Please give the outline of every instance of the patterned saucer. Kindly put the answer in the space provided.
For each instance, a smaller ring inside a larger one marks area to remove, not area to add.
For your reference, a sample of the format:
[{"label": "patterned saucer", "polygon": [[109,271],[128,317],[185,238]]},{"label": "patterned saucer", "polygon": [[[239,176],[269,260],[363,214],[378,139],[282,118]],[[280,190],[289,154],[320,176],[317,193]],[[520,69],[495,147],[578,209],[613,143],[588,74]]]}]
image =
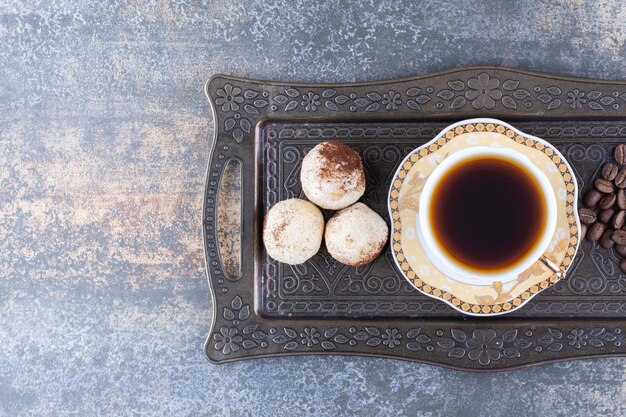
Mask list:
[{"label": "patterned saucer", "polygon": [[504,122],[493,119],[472,119],[456,123],[446,128],[431,141],[415,149],[401,163],[392,180],[388,203],[392,226],[392,253],[399,270],[413,286],[425,295],[442,300],[464,314],[480,316],[488,316],[506,314],[521,307],[537,294],[557,282],[561,278],[539,260],[512,280],[505,282],[497,281],[491,285],[480,285],[464,283],[442,273],[431,263],[421,246],[416,221],[421,191],[427,179],[437,165],[451,154],[472,146],[506,147],[522,153],[546,175],[552,185],[557,201],[557,226],[551,242],[544,256],[564,272],[569,268],[577,251],[580,239],[579,233],[580,227],[576,207],[578,188],[573,171],[563,156],[549,143],[539,138],[525,134]]}]

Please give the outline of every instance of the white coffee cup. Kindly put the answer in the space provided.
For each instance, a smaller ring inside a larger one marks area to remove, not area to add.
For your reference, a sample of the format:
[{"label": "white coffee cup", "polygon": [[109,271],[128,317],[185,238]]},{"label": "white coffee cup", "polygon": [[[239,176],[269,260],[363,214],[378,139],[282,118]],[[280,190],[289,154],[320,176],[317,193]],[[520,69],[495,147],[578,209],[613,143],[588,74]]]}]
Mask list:
[{"label": "white coffee cup", "polygon": [[[518,275],[540,259],[549,246],[555,231],[557,219],[557,205],[554,191],[546,175],[540,170],[524,155],[512,149],[482,146],[477,146],[464,149],[450,155],[439,164],[428,178],[421,194],[416,222],[419,226],[418,234],[422,247],[430,261],[443,273],[450,278],[466,283],[476,285],[492,285],[495,281],[505,282],[515,279]],[[434,190],[443,176],[452,168],[469,159],[474,159],[478,157],[494,157],[510,160],[523,168],[535,178],[543,194],[546,207],[546,220],[537,244],[525,257],[508,268],[496,270],[498,272],[477,272],[450,258],[435,237],[432,223],[428,212],[430,208]]]}]

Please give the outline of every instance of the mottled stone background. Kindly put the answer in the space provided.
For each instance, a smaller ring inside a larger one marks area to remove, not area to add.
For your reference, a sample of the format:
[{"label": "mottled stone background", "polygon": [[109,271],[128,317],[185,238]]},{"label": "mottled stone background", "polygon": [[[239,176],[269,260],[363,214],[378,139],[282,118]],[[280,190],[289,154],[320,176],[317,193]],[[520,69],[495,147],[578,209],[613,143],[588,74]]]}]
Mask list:
[{"label": "mottled stone background", "polygon": [[200,219],[205,170],[213,126],[202,86],[211,74],[222,72],[246,77],[298,81],[354,81],[406,76],[463,65],[496,64],[571,75],[626,79],[626,7],[623,1],[501,1],[421,2],[371,1],[358,6],[335,2],[251,1],[237,5],[232,1],[14,0],[1,0],[0,13],[0,416],[333,416],[343,414],[383,416],[498,415],[620,416],[626,413],[626,359],[569,362],[498,374],[470,374],[399,361],[346,357],[300,357],[249,361],[217,366],[207,362],[201,350],[212,308],[204,270]]}]

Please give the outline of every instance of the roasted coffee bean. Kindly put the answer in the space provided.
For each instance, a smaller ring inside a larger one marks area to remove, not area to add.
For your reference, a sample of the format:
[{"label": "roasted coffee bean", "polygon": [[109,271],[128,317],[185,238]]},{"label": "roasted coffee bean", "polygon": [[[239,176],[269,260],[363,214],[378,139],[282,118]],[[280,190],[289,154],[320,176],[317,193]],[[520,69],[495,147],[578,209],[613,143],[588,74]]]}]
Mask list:
[{"label": "roasted coffee bean", "polygon": [[623,189],[619,189],[616,194],[616,203],[619,209],[626,209],[626,191]]},{"label": "roasted coffee bean", "polygon": [[589,208],[580,208],[579,210],[579,214],[580,220],[582,223],[589,224],[594,223],[596,220],[596,214],[594,210]]},{"label": "roasted coffee bean", "polygon": [[622,167],[616,176],[614,180],[615,185],[619,188],[622,189],[626,188],[626,167]]},{"label": "roasted coffee bean", "polygon": [[615,230],[612,234],[612,238],[615,243],[619,245],[626,245],[626,230]]},{"label": "roasted coffee bean", "polygon": [[612,193],[603,197],[598,206],[602,209],[607,209],[613,207],[616,201],[616,195]]},{"label": "roasted coffee bean", "polygon": [[620,267],[622,271],[622,272],[626,273],[626,258],[622,259],[620,263]]},{"label": "roasted coffee bean", "polygon": [[605,230],[605,225],[601,223],[596,222],[590,226],[586,235],[588,240],[594,242],[599,240],[603,234]]},{"label": "roasted coffee bean", "polygon": [[603,178],[598,178],[594,183],[596,189],[599,191],[603,193],[612,193],[614,190],[614,186],[612,182],[607,180]]},{"label": "roasted coffee bean", "polygon": [[611,208],[600,211],[597,217],[600,222],[604,224],[606,224],[610,222],[615,212],[615,210]]},{"label": "roasted coffee bean", "polygon": [[625,219],[626,219],[626,212],[625,210],[621,210],[616,212],[612,218],[612,222],[611,224],[614,229],[620,229],[623,227]]},{"label": "roasted coffee bean", "polygon": [[580,231],[580,233],[581,239],[585,239],[586,234],[587,234],[588,229],[588,225],[586,224],[581,224]]},{"label": "roasted coffee bean", "polygon": [[612,238],[612,235],[614,231],[613,229],[606,229],[602,235],[600,239],[600,246],[606,249],[608,249],[612,248],[615,244],[615,243]]},{"label": "roasted coffee bean", "polygon": [[626,163],[626,144],[621,144],[616,147],[614,154],[615,160],[621,165],[625,165]]},{"label": "roasted coffee bean", "polygon": [[594,189],[590,189],[585,194],[583,199],[583,203],[588,207],[592,208],[596,207],[598,203],[602,197],[601,193]]},{"label": "roasted coffee bean", "polygon": [[620,256],[625,257],[626,257],[626,245],[616,245],[615,247],[616,251]]},{"label": "roasted coffee bean", "polygon": [[602,177],[607,180],[612,181],[616,176],[619,170],[619,169],[615,164],[608,162],[603,166],[602,171]]}]

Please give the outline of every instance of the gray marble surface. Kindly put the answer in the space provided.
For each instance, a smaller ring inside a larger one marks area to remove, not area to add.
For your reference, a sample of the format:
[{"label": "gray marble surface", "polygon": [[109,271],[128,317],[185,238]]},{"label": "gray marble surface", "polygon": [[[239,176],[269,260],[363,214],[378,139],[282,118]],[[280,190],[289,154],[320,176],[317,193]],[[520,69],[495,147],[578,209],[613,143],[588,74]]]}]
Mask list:
[{"label": "gray marble surface", "polygon": [[213,126],[202,84],[217,71],[247,77],[296,81],[352,81],[399,77],[470,64],[494,64],[579,76],[626,79],[626,8],[623,1],[505,1],[419,2],[373,1],[360,3],[281,1],[236,3],[231,1],[3,0],[0,8],[0,417],[39,416],[377,416],[500,415],[617,416],[626,414],[626,359],[567,362],[501,374],[470,374],[399,361],[348,357],[300,357],[257,360],[216,366],[208,363],[201,350],[212,308],[204,271],[200,219],[205,170]]}]

